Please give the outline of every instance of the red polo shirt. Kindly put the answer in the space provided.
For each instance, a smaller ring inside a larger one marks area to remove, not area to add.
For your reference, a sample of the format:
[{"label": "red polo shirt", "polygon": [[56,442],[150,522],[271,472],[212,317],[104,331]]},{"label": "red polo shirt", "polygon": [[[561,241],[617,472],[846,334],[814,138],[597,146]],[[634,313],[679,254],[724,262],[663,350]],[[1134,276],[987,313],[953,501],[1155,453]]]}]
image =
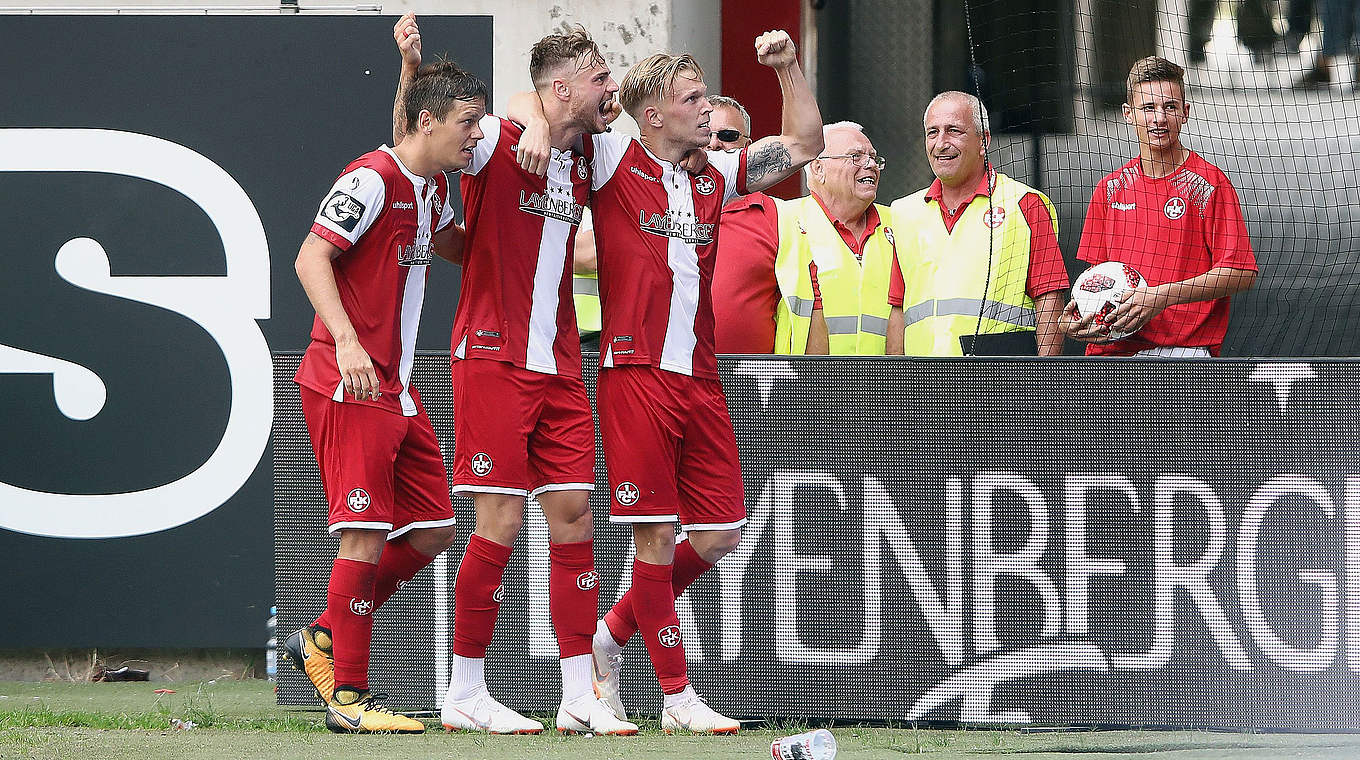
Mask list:
[{"label": "red polo shirt", "polygon": [[715,345],[717,353],[769,354],[773,352],[776,329],[776,313],[779,295],[774,269],[778,248],[778,218],[773,198],[763,193],[754,193],[732,199],[723,209],[711,289],[715,323]]}]

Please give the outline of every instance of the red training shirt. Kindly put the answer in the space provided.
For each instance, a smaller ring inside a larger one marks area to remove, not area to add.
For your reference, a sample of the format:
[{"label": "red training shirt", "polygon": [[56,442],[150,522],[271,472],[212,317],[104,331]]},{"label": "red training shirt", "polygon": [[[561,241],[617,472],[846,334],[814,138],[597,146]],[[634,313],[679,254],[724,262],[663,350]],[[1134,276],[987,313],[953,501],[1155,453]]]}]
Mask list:
[{"label": "red training shirt", "polygon": [[[1256,272],[1257,267],[1236,190],[1221,171],[1191,150],[1186,161],[1166,178],[1148,178],[1142,172],[1141,161],[1137,156],[1098,182],[1089,205],[1077,258],[1092,264],[1112,260],[1133,266],[1151,286],[1193,278],[1217,266]],[[1228,323],[1229,298],[1174,305],[1158,314],[1133,336],[1106,344],[1087,344],[1087,355],[1129,355],[1158,346],[1205,347],[1215,356],[1219,354]]]}]

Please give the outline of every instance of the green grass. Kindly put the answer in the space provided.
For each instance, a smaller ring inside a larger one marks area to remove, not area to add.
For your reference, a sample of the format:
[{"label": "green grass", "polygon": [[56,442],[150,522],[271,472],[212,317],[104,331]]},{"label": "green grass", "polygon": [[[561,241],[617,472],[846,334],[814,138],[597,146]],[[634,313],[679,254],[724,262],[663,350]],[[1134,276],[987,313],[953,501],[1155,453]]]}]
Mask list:
[{"label": "green grass", "polygon": [[[133,683],[0,683],[0,759],[155,760],[174,758],[242,760],[259,757],[360,760],[364,759],[465,758],[469,760],[621,760],[717,758],[766,759],[772,739],[809,729],[805,720],[783,719],[748,728],[735,737],[664,736],[654,720],[642,720],[643,734],[638,737],[564,737],[552,732],[530,737],[501,737],[446,733],[432,720],[429,733],[416,736],[347,736],[330,734],[321,726],[321,710],[277,706],[268,682],[226,680],[193,684]],[[1048,732],[985,730],[930,730],[900,725],[833,727],[840,749],[837,760],[896,760],[912,754],[945,760],[957,758],[1103,760],[1128,757],[1185,760],[1258,760],[1360,758],[1360,735],[1278,734],[1077,730]],[[197,723],[192,731],[171,728],[172,718]],[[155,687],[175,687],[176,694],[156,695]],[[536,717],[550,724],[552,715]]]}]

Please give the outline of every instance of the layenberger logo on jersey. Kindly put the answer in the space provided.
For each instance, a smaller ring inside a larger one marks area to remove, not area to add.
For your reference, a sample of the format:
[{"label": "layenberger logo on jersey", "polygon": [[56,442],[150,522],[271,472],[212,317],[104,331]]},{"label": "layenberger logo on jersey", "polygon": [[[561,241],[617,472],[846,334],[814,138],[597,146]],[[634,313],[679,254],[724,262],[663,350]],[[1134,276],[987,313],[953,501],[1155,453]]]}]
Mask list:
[{"label": "layenberger logo on jersey", "polygon": [[563,221],[574,225],[580,223],[582,217],[584,206],[578,203],[571,197],[555,197],[550,193],[536,193],[528,194],[522,189],[520,192],[519,207],[521,211]]},{"label": "layenberger logo on jersey", "polygon": [[716,224],[699,222],[692,214],[684,214],[681,218],[677,218],[670,212],[649,214],[644,210],[639,210],[639,225],[642,230],[650,234],[681,239],[688,243],[696,245],[706,245],[713,242],[713,235]]}]

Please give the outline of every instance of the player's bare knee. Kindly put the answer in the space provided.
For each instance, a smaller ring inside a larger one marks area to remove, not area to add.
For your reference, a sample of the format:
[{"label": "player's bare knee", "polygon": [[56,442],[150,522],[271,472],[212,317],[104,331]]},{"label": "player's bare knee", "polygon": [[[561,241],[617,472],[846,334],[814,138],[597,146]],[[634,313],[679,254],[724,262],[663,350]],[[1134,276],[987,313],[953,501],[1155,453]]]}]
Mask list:
[{"label": "player's bare knee", "polygon": [[440,554],[452,546],[456,537],[456,527],[451,525],[435,528],[416,529],[410,532],[407,539],[412,548],[425,556],[434,557]]},{"label": "player's bare knee", "polygon": [[375,564],[379,562],[387,537],[387,531],[383,530],[359,529],[349,528],[340,530],[340,544],[337,556],[342,559],[352,560]]},{"label": "player's bare knee", "polygon": [[590,540],[593,533],[593,522],[587,493],[578,491],[563,491],[559,492],[545,492],[538,497],[548,524],[551,540],[555,543],[573,543]]},{"label": "player's bare knee", "polygon": [[673,523],[636,523],[632,526],[637,557],[643,561],[653,564],[669,564],[673,561],[676,539]]},{"label": "player's bare knee", "polygon": [[713,564],[734,550],[741,543],[741,529],[726,529],[727,530],[692,531],[688,533],[688,539],[697,554],[708,563]]}]

